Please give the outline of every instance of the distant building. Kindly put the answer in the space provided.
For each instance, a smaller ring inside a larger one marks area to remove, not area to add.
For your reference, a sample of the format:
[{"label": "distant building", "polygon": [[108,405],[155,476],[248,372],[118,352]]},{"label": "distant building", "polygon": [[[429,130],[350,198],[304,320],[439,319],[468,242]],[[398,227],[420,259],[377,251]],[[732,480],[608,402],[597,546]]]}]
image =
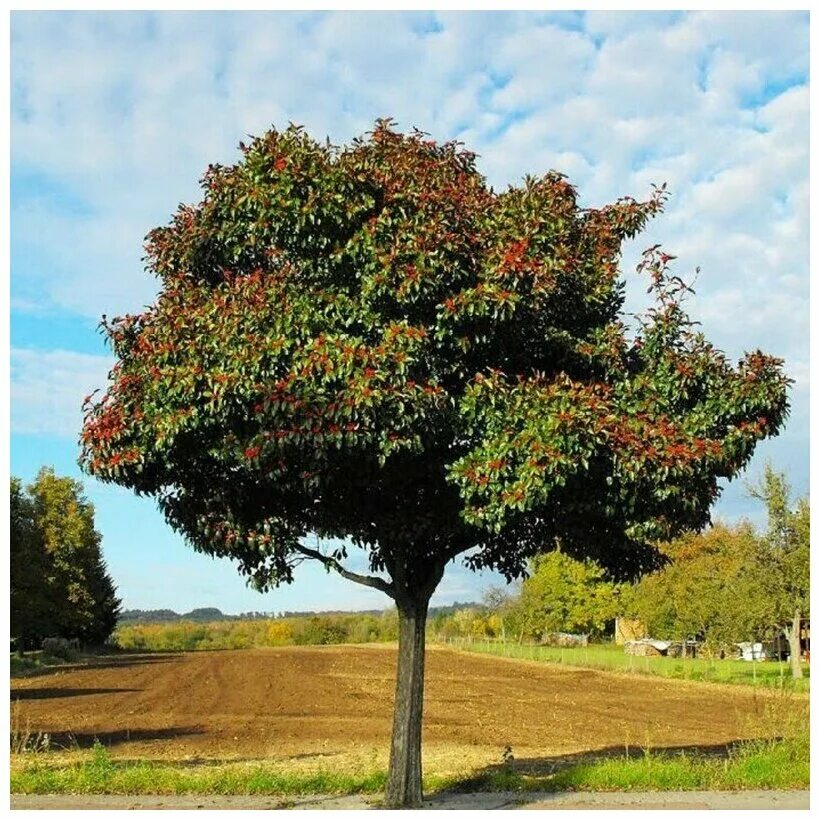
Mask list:
[{"label": "distant building", "polygon": [[670,646],[670,642],[650,639],[638,639],[624,642],[624,647],[626,654],[637,656],[665,656]]}]

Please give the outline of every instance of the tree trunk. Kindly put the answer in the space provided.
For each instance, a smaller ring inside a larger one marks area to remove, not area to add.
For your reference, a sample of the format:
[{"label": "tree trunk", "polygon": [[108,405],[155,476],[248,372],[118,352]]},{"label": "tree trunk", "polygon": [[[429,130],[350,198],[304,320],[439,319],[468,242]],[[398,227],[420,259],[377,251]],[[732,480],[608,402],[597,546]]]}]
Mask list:
[{"label": "tree trunk", "polygon": [[790,662],[793,678],[803,678],[801,662],[800,631],[800,610],[796,608],[790,629],[786,630],[788,640],[790,649]]},{"label": "tree trunk", "polygon": [[418,808],[422,803],[421,737],[423,704],[425,640],[425,629],[430,595],[419,595],[416,599],[397,602],[399,617],[399,640],[393,730],[385,804],[386,808]]}]

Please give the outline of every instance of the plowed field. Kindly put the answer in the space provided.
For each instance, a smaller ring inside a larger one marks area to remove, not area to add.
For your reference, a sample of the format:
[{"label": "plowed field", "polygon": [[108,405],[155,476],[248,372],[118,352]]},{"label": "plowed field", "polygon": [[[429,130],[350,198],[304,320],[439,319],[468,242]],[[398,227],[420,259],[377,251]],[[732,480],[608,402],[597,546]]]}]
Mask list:
[{"label": "plowed field", "polygon": [[[186,759],[274,759],[308,767],[346,763],[384,765],[390,736],[396,649],[382,646],[333,646],[105,657],[92,664],[62,667],[47,674],[12,681],[12,724],[18,731],[49,732],[53,744],[86,747],[97,737],[117,756]],[[760,735],[766,699],[744,687],[723,687],[616,674],[466,654],[434,647],[428,651],[424,735],[426,761],[445,771],[500,762],[507,745],[519,761],[564,758],[581,753],[629,748],[722,747],[733,741]]]}]

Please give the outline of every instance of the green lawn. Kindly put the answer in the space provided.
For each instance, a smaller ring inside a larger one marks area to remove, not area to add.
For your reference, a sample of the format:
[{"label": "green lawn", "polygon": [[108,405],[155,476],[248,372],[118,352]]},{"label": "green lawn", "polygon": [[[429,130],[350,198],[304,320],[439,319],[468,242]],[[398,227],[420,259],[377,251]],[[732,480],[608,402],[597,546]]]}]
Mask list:
[{"label": "green lawn", "polygon": [[599,644],[582,647],[565,648],[478,640],[448,641],[445,645],[464,650],[512,658],[564,664],[577,667],[660,676],[670,678],[710,682],[768,686],[801,692],[809,690],[809,665],[803,664],[804,679],[792,679],[788,663],[771,661],[749,662],[738,660],[668,658],[664,657],[638,657],[627,655],[622,647],[611,644]]}]

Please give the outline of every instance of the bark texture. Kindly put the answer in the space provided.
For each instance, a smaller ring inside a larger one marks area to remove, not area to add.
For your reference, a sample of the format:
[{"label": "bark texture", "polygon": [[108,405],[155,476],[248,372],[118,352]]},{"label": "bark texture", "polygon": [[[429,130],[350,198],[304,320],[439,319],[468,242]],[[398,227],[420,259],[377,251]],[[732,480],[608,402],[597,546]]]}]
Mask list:
[{"label": "bark texture", "polygon": [[411,808],[420,807],[422,803],[421,735],[423,708],[425,646],[425,629],[430,595],[424,595],[414,600],[397,601],[399,617],[399,640],[394,717],[388,779],[384,804],[388,808]]}]

